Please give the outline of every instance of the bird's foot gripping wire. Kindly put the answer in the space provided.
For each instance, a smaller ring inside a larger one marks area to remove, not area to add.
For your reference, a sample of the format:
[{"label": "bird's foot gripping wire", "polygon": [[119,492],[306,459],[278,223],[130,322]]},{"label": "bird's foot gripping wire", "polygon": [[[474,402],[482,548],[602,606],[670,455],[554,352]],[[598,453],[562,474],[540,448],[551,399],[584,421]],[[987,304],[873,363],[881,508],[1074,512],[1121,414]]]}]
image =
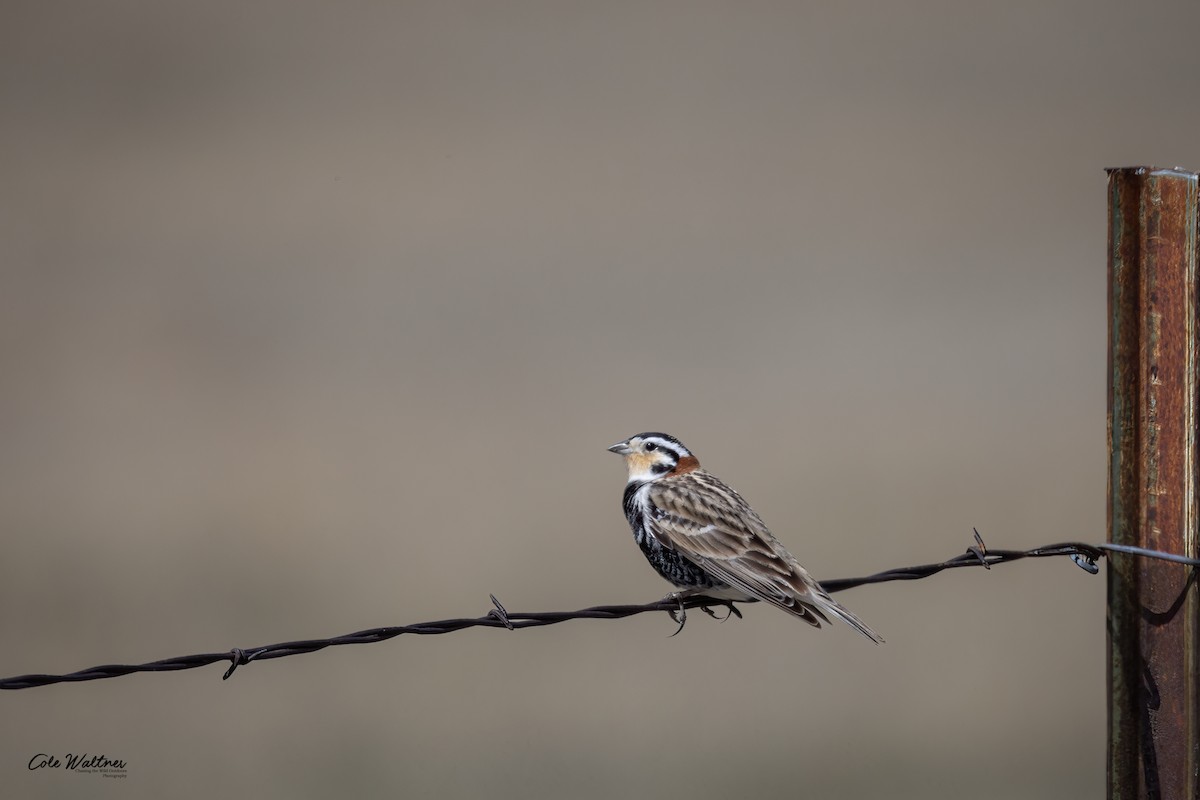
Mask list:
[{"label": "bird's foot gripping wire", "polygon": [[[683,630],[687,620],[686,599],[702,594],[696,590],[685,590],[672,593],[666,596],[662,602],[671,603],[675,607],[666,609],[672,620],[678,624],[678,628],[671,636],[673,637]],[[733,600],[703,597],[704,602],[699,605],[700,609],[709,616],[723,622],[732,616],[741,619],[743,614],[734,604]],[[715,607],[723,607],[727,610],[724,616],[720,616],[712,609]]]},{"label": "bird's foot gripping wire", "polygon": [[667,611],[672,620],[678,624],[678,628],[671,636],[673,637],[683,630],[687,620],[687,613],[684,599],[688,596],[688,592],[674,592],[666,596],[662,601],[675,604],[678,608],[668,608]]},{"label": "bird's foot gripping wire", "polygon": [[740,610],[734,605],[734,601],[726,599],[716,600],[710,605],[720,606],[725,608],[726,612],[724,616],[720,616],[711,608],[709,604],[700,605],[701,610],[713,618],[723,622],[731,617],[735,617],[739,619],[743,618]]}]

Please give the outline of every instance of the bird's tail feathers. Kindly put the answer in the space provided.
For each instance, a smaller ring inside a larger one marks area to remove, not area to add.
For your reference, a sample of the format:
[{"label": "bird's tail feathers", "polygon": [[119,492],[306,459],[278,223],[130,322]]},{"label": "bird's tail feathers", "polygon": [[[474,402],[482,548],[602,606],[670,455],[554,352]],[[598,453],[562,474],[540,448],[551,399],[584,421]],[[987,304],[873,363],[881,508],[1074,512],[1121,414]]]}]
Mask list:
[{"label": "bird's tail feathers", "polygon": [[824,591],[817,593],[821,610],[832,616],[836,617],[857,630],[876,644],[884,643],[884,639],[876,633],[865,623],[853,613],[838,603]]}]

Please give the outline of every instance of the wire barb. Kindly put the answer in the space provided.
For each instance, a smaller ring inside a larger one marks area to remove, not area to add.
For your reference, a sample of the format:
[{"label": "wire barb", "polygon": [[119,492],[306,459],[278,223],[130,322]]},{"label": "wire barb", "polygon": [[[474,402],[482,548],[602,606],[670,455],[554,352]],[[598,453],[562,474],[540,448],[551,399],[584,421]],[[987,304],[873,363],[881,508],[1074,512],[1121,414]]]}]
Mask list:
[{"label": "wire barb", "polygon": [[510,619],[507,611],[494,594],[488,594],[495,608],[488,611],[488,616],[498,620],[509,630],[515,630],[514,626]]},{"label": "wire barb", "polygon": [[974,539],[977,545],[968,548],[968,552],[975,554],[984,568],[990,570],[991,567],[986,558],[986,547],[982,538],[977,529],[973,528]]},{"label": "wire barb", "polygon": [[228,680],[232,675],[238,666],[248,664],[250,660],[245,651],[236,647],[231,650],[229,655],[231,664],[227,671],[223,675],[222,680]]},{"label": "wire barb", "polygon": [[[14,690],[67,682],[78,682],[109,678],[141,672],[156,672],[192,669],[219,662],[231,663],[222,679],[228,679],[238,667],[251,662],[315,652],[329,647],[386,641],[402,634],[434,635],[450,633],[474,627],[497,627],[497,622],[512,630],[551,625],[578,619],[620,619],[649,612],[668,611],[679,625],[676,634],[683,630],[688,608],[701,608],[715,617],[710,607],[725,605],[731,615],[741,618],[742,614],[730,601],[697,595],[677,595],[642,605],[611,605],[566,612],[511,613],[491,594],[493,609],[480,618],[451,619],[372,629],[332,638],[307,640],[178,657],[136,665],[103,665],[63,675],[32,674],[0,679],[0,689]],[[831,593],[869,584],[926,578],[948,569],[982,566],[989,570],[993,565],[1029,558],[1067,556],[1089,572],[1098,572],[1097,561],[1112,552],[1126,556],[1155,558],[1197,567],[1200,560],[1180,555],[1117,544],[1093,545],[1075,542],[1054,544],[1028,550],[988,550],[976,530],[976,544],[965,553],[943,562],[893,569],[863,577],[821,581],[822,588]]]}]

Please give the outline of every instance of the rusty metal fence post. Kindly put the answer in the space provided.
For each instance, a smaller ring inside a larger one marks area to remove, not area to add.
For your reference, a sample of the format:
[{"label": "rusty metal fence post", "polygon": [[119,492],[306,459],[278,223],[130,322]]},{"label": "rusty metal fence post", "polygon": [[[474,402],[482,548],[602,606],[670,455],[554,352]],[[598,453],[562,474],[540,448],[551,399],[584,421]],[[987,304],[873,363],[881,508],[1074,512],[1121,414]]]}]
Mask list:
[{"label": "rusty metal fence post", "polygon": [[[1175,170],[1126,168],[1109,170],[1109,358],[1108,413],[1110,461],[1108,522],[1109,540],[1196,557],[1200,455],[1197,448],[1198,360],[1200,345],[1197,319],[1200,248],[1197,174]],[[1200,628],[1200,606],[1195,571],[1161,561],[1111,553],[1108,574],[1109,731],[1108,766],[1109,798],[1200,798]]]}]

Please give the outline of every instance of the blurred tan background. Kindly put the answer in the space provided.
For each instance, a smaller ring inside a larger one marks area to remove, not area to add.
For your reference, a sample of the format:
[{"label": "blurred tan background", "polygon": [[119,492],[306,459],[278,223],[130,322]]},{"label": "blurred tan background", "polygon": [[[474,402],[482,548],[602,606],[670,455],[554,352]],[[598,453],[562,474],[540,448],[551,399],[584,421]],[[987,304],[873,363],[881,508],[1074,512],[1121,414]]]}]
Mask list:
[{"label": "blurred tan background", "polygon": [[[818,577],[846,577],[960,554],[976,525],[993,548],[1105,537],[1105,167],[1149,163],[1200,168],[1199,6],[1179,3],[830,4],[825,3],[5,3],[0,35],[0,436],[0,675],[71,670],[487,612],[491,591],[515,612],[655,600],[669,589],[641,559],[619,510],[624,468],[605,446],[644,429],[671,431],[747,498]],[[855,590],[839,597],[889,640],[877,649],[843,625],[820,633],[761,606],[724,625],[697,614],[679,637],[665,614],[520,632],[477,630],[252,664],[222,684],[222,667],[4,693],[0,698],[0,779],[11,797],[277,797],[712,798],[733,796],[1053,798],[1099,797],[1105,785],[1104,582],[1059,559]],[[124,781],[25,767],[32,754],[87,751],[127,761]]]}]

